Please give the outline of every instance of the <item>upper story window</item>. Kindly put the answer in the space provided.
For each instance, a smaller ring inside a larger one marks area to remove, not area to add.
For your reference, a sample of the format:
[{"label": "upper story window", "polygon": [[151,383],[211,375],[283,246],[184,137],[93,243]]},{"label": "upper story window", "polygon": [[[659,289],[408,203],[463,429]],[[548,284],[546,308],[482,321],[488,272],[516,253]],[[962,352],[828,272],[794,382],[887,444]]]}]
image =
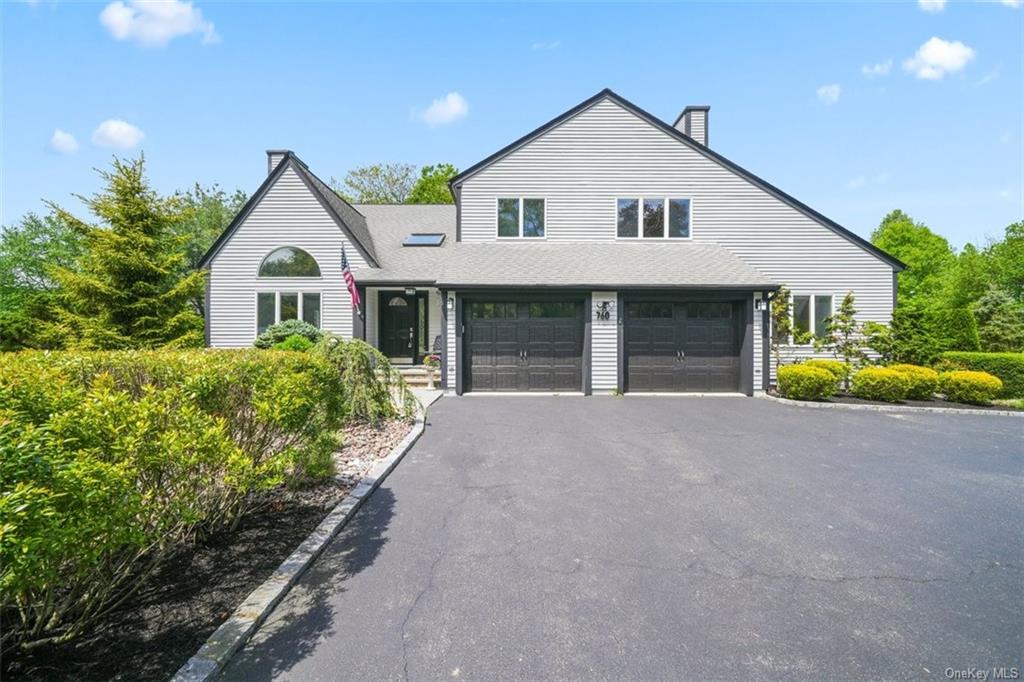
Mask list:
[{"label": "upper story window", "polygon": [[618,198],[617,203],[617,237],[622,238],[676,238],[685,239],[690,237],[690,200],[683,198]]},{"label": "upper story window", "polygon": [[545,234],[545,200],[537,198],[498,198],[497,203],[497,236],[503,238],[543,238]]},{"label": "upper story window", "polygon": [[321,273],[316,260],[305,251],[292,247],[282,247],[273,251],[263,260],[258,273],[260,277],[320,277]]}]

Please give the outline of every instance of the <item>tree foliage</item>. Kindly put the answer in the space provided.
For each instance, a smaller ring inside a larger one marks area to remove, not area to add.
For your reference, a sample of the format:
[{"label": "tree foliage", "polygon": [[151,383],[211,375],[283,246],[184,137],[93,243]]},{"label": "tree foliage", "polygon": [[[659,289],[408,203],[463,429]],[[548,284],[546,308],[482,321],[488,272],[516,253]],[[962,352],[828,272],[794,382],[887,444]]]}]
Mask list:
[{"label": "tree foliage", "polygon": [[397,163],[384,163],[360,167],[350,170],[341,182],[331,177],[329,184],[334,191],[351,203],[380,204],[401,204],[407,201],[417,181],[415,177],[416,168],[413,164]]},{"label": "tree foliage", "polygon": [[901,296],[912,298],[938,295],[942,290],[945,274],[955,261],[954,252],[946,239],[934,233],[923,223],[916,222],[898,208],[886,215],[871,237],[872,243],[896,257],[909,266],[898,275],[899,292]]},{"label": "tree foliage", "polygon": [[448,204],[453,203],[454,199],[448,185],[449,181],[458,174],[458,169],[450,163],[424,166],[420,170],[420,175],[409,196],[407,202],[413,204]]},{"label": "tree foliage", "polygon": [[53,210],[83,237],[83,250],[74,267],[57,267],[52,273],[61,291],[57,303],[58,333],[64,337],[68,346],[86,349],[151,348],[163,346],[189,347],[203,345],[203,320],[190,303],[204,292],[205,273],[185,270],[186,257],[179,224],[183,217],[180,199],[161,198],[151,188],[145,175],[144,157],[132,160],[114,159],[111,171],[100,171],[105,187],[91,197],[79,197],[98,220],[98,224],[89,224],[52,203]]}]

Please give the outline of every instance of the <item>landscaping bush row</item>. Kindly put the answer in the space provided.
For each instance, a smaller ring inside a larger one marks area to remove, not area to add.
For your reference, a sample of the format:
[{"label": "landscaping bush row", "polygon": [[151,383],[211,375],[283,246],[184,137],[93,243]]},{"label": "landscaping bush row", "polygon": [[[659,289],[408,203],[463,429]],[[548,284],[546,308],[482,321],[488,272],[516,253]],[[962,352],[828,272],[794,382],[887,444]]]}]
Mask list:
[{"label": "landscaping bush row", "polygon": [[[931,400],[936,392],[942,392],[949,401],[973,404],[987,404],[998,395],[1004,387],[999,378],[984,372],[957,370],[940,373],[934,369],[906,364],[896,364],[887,366],[867,366],[852,375],[851,392],[854,396],[867,400],[890,402],[906,400]],[[783,397],[798,400],[820,400],[837,393],[846,375],[846,364],[837,361],[823,360],[809,360],[803,363],[780,367],[778,371],[778,387]]]},{"label": "landscaping bush row", "polygon": [[1003,387],[999,397],[1008,398],[1024,398],[1024,353],[1002,352],[945,352],[940,355],[940,362],[947,367],[986,372],[1000,379]]},{"label": "landscaping bush row", "polygon": [[348,420],[398,417],[412,408],[411,397],[399,390],[400,405],[392,399],[391,366],[368,344],[327,338],[307,353],[250,350],[222,351],[26,352],[0,355],[0,609],[3,646],[29,647],[74,638],[138,589],[173,548],[234,523],[253,501],[253,493],[283,483],[297,485],[331,475],[341,427]]}]

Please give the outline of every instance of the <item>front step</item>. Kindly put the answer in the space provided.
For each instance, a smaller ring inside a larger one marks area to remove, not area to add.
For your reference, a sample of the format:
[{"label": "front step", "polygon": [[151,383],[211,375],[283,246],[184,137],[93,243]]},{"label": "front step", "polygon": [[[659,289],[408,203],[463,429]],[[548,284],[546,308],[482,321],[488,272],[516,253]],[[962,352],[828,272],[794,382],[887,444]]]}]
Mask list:
[{"label": "front step", "polygon": [[[420,365],[416,366],[398,367],[398,371],[405,381],[408,386],[412,388],[427,388],[429,384],[429,374],[431,370],[425,366]],[[437,370],[433,370],[434,382],[436,387],[440,386],[440,372]]]}]

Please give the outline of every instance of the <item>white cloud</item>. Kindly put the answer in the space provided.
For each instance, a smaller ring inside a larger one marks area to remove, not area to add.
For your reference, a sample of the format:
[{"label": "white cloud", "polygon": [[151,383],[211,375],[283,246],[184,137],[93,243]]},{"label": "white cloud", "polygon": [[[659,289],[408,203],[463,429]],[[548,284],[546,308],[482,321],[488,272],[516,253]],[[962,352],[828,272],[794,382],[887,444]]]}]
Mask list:
[{"label": "white cloud", "polygon": [[194,7],[192,2],[177,0],[116,0],[106,6],[100,14],[100,21],[116,40],[129,40],[146,47],[163,47],[173,39],[180,36],[199,34],[203,44],[218,42],[219,37],[212,22],[204,19],[201,10]]},{"label": "white cloud", "polygon": [[60,129],[55,129],[49,142],[50,149],[59,153],[67,155],[75,153],[79,149],[79,144],[72,134],[66,132]]},{"label": "white cloud", "polygon": [[873,64],[864,64],[861,69],[862,74],[868,77],[885,76],[889,73],[893,64],[893,59],[889,59],[884,62]]},{"label": "white cloud", "polygon": [[919,8],[926,12],[932,12],[930,13],[940,12],[943,10],[946,4],[946,0],[918,0],[918,4]]},{"label": "white cloud", "polygon": [[1000,74],[1000,69],[1001,68],[997,67],[991,71],[984,76],[977,82],[977,86],[983,86],[988,84],[994,81],[999,78]]},{"label": "white cloud", "polygon": [[847,182],[847,189],[858,189],[866,185],[866,178],[862,176],[857,177],[853,178]]},{"label": "white cloud", "polygon": [[854,190],[860,189],[868,185],[879,185],[887,183],[890,177],[888,171],[883,171],[873,176],[867,177],[862,175],[853,178],[846,183],[847,189]]},{"label": "white cloud", "polygon": [[975,51],[960,41],[946,41],[937,37],[933,37],[920,46],[913,57],[904,60],[903,67],[906,71],[914,74],[918,79],[935,80],[940,80],[948,73],[954,73],[962,70],[975,57]]},{"label": "white cloud", "polygon": [[550,50],[558,48],[561,44],[560,40],[555,40],[553,41],[540,41],[534,42],[531,46],[531,50]]},{"label": "white cloud", "polygon": [[829,105],[836,103],[839,99],[841,94],[841,86],[838,84],[829,84],[817,88],[816,92],[818,100]]},{"label": "white cloud", "polygon": [[110,119],[101,123],[93,133],[91,137],[93,144],[102,147],[109,147],[121,149],[129,149],[138,145],[145,138],[145,133],[137,127],[120,119]]},{"label": "white cloud", "polygon": [[1021,0],[1000,0],[1000,4],[1013,8],[1021,8]]},{"label": "white cloud", "polygon": [[462,95],[457,92],[451,92],[442,98],[433,100],[430,106],[424,111],[418,112],[414,111],[413,116],[432,127],[449,124],[464,118],[468,115],[469,107],[468,103]]}]

